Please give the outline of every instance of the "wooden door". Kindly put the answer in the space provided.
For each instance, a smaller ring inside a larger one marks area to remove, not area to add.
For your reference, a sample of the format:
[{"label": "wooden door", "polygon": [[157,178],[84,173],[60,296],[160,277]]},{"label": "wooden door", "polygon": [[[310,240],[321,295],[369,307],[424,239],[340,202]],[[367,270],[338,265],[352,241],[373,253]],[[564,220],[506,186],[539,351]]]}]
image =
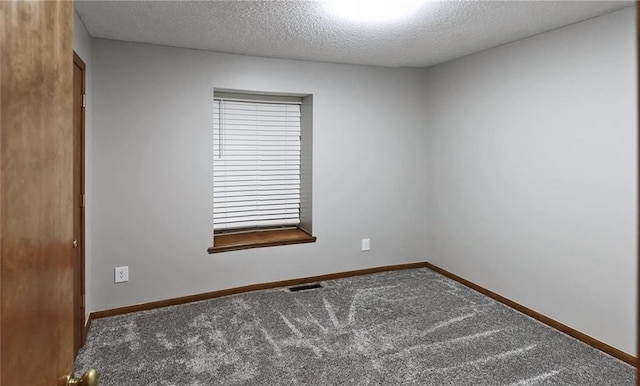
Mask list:
[{"label": "wooden door", "polygon": [[73,225],[73,120],[72,3],[68,1],[0,1],[0,287],[0,384],[9,386],[20,385],[55,385],[62,375],[73,369],[73,329],[74,232]]},{"label": "wooden door", "polygon": [[85,332],[85,238],[84,230],[85,226],[84,199],[84,138],[85,116],[85,64],[79,56],[74,51],[73,58],[73,111],[74,173],[74,181],[73,185],[74,197],[74,207],[73,211],[75,240],[74,295],[74,351],[76,355],[86,339]]}]

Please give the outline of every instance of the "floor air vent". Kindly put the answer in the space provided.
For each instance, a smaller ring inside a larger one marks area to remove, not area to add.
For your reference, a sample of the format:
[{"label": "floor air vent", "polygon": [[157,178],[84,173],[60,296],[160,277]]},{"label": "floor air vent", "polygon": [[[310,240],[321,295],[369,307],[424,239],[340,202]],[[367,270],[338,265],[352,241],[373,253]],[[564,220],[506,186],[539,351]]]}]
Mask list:
[{"label": "floor air vent", "polygon": [[287,288],[291,292],[295,292],[314,289],[321,288],[323,288],[323,285],[319,283],[316,283],[307,285],[301,285]]}]

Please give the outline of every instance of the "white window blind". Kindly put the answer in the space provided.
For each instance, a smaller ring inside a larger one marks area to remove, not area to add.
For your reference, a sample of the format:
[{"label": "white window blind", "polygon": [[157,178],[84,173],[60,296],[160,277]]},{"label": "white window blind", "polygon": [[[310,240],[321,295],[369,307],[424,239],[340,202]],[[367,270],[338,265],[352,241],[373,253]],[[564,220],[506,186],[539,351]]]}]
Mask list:
[{"label": "white window blind", "polygon": [[214,137],[213,182],[214,232],[237,229],[265,227],[294,226],[299,224],[300,196],[300,105],[292,103],[214,99]]}]

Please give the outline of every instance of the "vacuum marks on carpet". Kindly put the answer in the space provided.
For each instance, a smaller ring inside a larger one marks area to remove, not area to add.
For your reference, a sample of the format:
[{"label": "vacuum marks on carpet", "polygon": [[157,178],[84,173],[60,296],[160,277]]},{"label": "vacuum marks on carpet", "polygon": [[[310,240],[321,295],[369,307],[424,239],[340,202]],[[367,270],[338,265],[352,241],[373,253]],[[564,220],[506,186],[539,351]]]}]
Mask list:
[{"label": "vacuum marks on carpet", "polygon": [[427,269],[415,269],[362,276],[324,282],[324,288],[296,292],[280,289],[262,291],[102,319],[93,321],[87,343],[77,358],[76,369],[79,373],[93,367],[99,372],[101,386],[152,385],[455,385],[634,385],[634,368]]}]

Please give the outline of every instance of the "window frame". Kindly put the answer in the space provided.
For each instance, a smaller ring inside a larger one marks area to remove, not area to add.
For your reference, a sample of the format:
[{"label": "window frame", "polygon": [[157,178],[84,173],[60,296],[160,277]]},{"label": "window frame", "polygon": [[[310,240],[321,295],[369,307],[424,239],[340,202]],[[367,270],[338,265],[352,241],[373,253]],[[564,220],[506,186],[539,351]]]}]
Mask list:
[{"label": "window frame", "polygon": [[226,99],[263,100],[267,99],[273,101],[281,100],[285,103],[292,100],[302,100],[300,107],[300,200],[299,215],[300,223],[296,226],[277,226],[257,227],[242,229],[230,229],[217,231],[213,228],[213,246],[207,249],[210,254],[245,249],[316,242],[317,238],[312,235],[312,157],[313,146],[312,141],[313,109],[313,94],[267,93],[251,91],[243,91],[215,88],[212,102],[222,96]]}]

